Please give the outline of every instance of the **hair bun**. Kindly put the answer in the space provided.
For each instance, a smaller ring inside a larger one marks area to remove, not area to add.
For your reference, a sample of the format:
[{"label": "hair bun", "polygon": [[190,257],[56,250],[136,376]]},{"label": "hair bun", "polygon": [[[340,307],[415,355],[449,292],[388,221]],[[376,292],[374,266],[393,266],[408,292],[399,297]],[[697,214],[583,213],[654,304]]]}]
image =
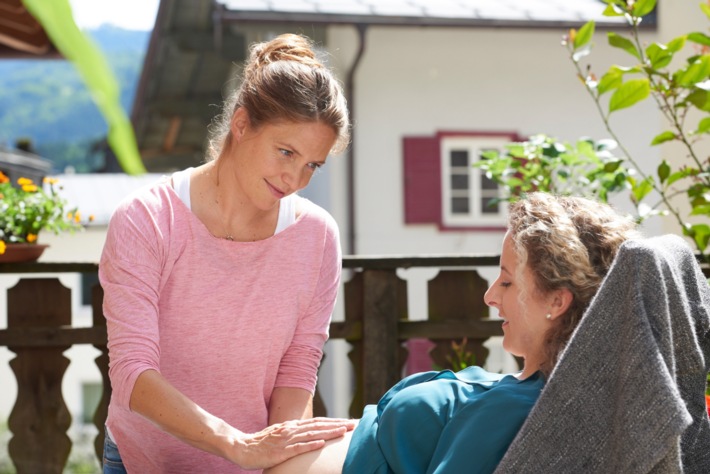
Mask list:
[{"label": "hair bun", "polygon": [[252,47],[249,62],[253,69],[257,69],[278,61],[294,61],[312,67],[323,67],[323,64],[317,59],[313,50],[311,41],[307,38],[296,34],[283,34],[270,41],[256,44]]}]

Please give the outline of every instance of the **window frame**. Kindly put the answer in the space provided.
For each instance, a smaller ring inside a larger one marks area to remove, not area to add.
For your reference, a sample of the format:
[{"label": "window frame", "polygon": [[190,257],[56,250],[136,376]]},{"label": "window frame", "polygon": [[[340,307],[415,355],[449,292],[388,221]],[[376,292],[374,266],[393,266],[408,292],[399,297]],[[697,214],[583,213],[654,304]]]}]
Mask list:
[{"label": "window frame", "polygon": [[[442,134],[439,141],[440,147],[441,184],[442,204],[441,224],[443,228],[452,228],[504,227],[507,219],[507,203],[501,201],[498,213],[482,213],[480,204],[487,193],[483,188],[484,171],[473,168],[473,159],[480,159],[480,152],[495,149],[502,151],[505,145],[515,140],[516,136],[508,134]],[[453,189],[451,178],[457,172],[465,171],[461,166],[458,170],[451,164],[451,153],[455,151],[466,151],[468,155],[468,163],[465,169],[468,179],[468,187],[467,192]],[[452,212],[452,198],[465,193],[469,201],[469,208],[466,214]],[[501,190],[498,186],[496,195],[501,196]]]}]

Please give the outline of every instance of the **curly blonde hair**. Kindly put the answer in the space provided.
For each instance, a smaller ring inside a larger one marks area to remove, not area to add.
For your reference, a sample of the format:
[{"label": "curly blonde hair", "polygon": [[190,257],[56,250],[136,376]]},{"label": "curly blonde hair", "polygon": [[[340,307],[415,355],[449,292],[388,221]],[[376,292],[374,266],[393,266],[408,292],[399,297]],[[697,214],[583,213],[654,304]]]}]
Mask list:
[{"label": "curly blonde hair", "polygon": [[256,128],[263,124],[281,121],[304,122],[319,122],[331,127],[337,136],[332,152],[337,153],[345,149],[350,139],[350,125],[346,101],[341,85],[329,69],[317,59],[312,43],[307,37],[293,34],[283,34],[267,42],[257,43],[251,46],[249,58],[245,65],[241,85],[224,104],[222,113],[210,127],[208,158],[216,159],[230,146],[232,139],[230,128],[232,116],[238,108],[243,107],[248,113],[251,125]]},{"label": "curly blonde hair", "polygon": [[532,290],[541,295],[546,295],[555,290],[566,288],[572,293],[573,300],[566,312],[558,317],[546,335],[544,349],[546,358],[540,370],[549,376],[558,358],[607,273],[622,243],[640,236],[632,219],[617,212],[609,205],[581,197],[559,196],[536,192],[527,195],[509,207],[508,229],[522,268],[526,265],[532,271],[534,282]]}]

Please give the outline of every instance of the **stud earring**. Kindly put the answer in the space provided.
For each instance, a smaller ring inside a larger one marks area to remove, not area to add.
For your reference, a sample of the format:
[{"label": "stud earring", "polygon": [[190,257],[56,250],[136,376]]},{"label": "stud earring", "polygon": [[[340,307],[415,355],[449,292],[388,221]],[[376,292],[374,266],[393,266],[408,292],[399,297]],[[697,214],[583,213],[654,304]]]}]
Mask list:
[{"label": "stud earring", "polygon": [[552,316],[549,312],[546,316],[547,321],[548,320],[551,320],[552,318]]}]

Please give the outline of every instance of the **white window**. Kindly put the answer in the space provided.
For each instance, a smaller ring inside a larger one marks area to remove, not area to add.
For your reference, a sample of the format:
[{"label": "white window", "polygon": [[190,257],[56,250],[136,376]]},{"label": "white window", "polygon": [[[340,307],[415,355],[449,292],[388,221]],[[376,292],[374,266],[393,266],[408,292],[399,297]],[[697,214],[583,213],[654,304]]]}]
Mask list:
[{"label": "white window", "polygon": [[487,178],[482,170],[472,167],[473,163],[481,159],[481,153],[490,150],[503,150],[504,146],[511,142],[510,137],[500,136],[466,136],[441,138],[442,220],[445,227],[465,227],[487,225],[505,225],[507,205],[503,202],[495,202],[500,196],[499,186],[493,181]]}]

